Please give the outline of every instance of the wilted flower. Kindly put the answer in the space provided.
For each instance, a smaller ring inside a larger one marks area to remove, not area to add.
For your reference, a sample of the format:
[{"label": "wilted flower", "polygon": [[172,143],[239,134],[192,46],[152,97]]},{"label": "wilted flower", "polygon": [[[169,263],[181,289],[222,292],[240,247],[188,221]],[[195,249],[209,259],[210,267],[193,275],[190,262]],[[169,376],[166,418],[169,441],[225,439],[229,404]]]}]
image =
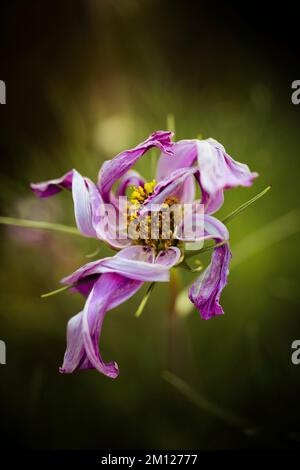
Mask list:
[{"label": "wilted flower", "polygon": [[[118,376],[119,370],[116,362],[104,363],[100,354],[98,344],[103,320],[106,312],[122,303],[136,293],[145,282],[168,282],[170,277],[170,269],[184,261],[184,245],[211,239],[216,243],[210,264],[195,281],[190,290],[189,297],[199,311],[202,318],[207,319],[222,314],[223,310],[219,302],[221,293],[226,284],[231,255],[228,231],[224,224],[211,215],[223,204],[224,190],[238,186],[250,186],[257,173],[251,173],[247,165],[236,162],[226,152],[223,146],[213,139],[201,140],[183,140],[175,143],[171,142],[172,132],[157,131],[136,147],[121,153],[111,160],[105,162],[100,170],[97,184],[79,174],[76,170],[72,170],[60,178],[41,183],[31,185],[34,192],[40,197],[52,196],[64,188],[72,190],[77,227],[83,235],[98,238],[119,251],[116,255],[88,263],[61,281],[87,297],[84,309],[69,321],[67,329],[67,347],[61,372],[70,373],[77,369],[94,368],[113,379]],[[199,213],[199,202],[204,210],[202,235],[186,236],[186,231],[182,230],[182,221],[175,219],[180,204],[191,204],[193,216]],[[157,147],[161,152],[155,181],[147,182],[131,168],[152,147]],[[124,211],[117,201],[126,196],[130,189],[131,193],[129,204]],[[201,188],[201,201],[195,201],[195,185]],[[170,210],[169,226],[165,229],[165,210]],[[113,215],[107,215],[108,203],[114,208]],[[151,229],[156,221],[157,236],[153,236]],[[159,207],[155,213],[152,206]],[[112,189],[118,181],[117,189]],[[121,224],[122,216],[125,223]]]}]

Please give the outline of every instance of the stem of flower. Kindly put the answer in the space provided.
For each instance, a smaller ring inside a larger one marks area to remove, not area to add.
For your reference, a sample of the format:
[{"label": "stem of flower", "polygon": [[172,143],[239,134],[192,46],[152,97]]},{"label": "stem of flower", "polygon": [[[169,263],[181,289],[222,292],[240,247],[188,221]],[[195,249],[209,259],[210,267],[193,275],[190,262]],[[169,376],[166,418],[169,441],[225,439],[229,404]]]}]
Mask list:
[{"label": "stem of flower", "polygon": [[10,225],[33,229],[42,229],[55,231],[62,232],[75,235],[81,235],[77,228],[60,224],[52,223],[44,221],[35,221],[31,220],[14,218],[10,217],[4,217],[0,216],[0,224]]},{"label": "stem of flower", "polygon": [[[228,224],[231,220],[247,208],[253,203],[255,202],[266,194],[272,187],[271,185],[265,188],[265,189],[249,200],[230,213],[224,218],[221,220],[224,224]],[[185,259],[201,254],[202,254],[215,248],[221,246],[227,242],[223,241],[217,244],[211,245],[210,245],[199,250],[191,251],[187,251],[185,254]]]},{"label": "stem of flower", "polygon": [[178,390],[184,396],[190,401],[196,405],[200,410],[205,412],[234,427],[238,428],[246,434],[253,435],[259,432],[259,428],[248,422],[234,413],[228,410],[224,409],[212,402],[208,400],[197,392],[188,384],[179,377],[173,373],[169,371],[162,371],[162,378]]},{"label": "stem of flower", "polygon": [[174,133],[175,135],[175,117],[172,113],[168,113],[167,116],[166,120],[167,122],[167,130]]},{"label": "stem of flower", "polygon": [[149,287],[147,291],[139,305],[138,309],[136,311],[135,316],[138,317],[141,315],[147,303],[152,290],[153,290],[154,286],[155,286],[155,282],[152,282]]},{"label": "stem of flower", "polygon": [[272,187],[270,184],[269,186],[252,198],[240,206],[229,214],[224,218],[221,221],[225,224],[226,224],[240,213],[243,211],[253,203],[255,202],[266,194]]},{"label": "stem of flower", "polygon": [[41,298],[46,298],[55,295],[64,291],[73,287],[72,285],[68,285],[57,289],[41,295]]},{"label": "stem of flower", "polygon": [[227,243],[228,242],[224,241],[219,243],[210,245],[201,249],[201,250],[190,251],[186,252],[185,257],[185,259],[189,259],[189,258],[199,254],[203,254],[204,253],[212,250]]}]

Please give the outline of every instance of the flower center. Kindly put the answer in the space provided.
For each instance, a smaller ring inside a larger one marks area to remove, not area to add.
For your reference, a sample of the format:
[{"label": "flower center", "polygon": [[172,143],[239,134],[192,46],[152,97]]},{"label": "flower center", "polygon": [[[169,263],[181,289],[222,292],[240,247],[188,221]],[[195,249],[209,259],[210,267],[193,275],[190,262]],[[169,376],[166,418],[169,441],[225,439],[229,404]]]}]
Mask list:
[{"label": "flower center", "polygon": [[147,182],[142,186],[137,187],[133,186],[131,195],[129,199],[129,206],[127,212],[127,228],[130,236],[130,228],[135,232],[134,243],[137,244],[153,247],[157,252],[165,250],[171,246],[177,245],[176,234],[176,208],[169,209],[178,203],[178,199],[174,196],[167,197],[164,202],[157,211],[148,211],[139,216],[139,211],[144,204],[153,193],[157,182],[153,179],[151,182]]}]

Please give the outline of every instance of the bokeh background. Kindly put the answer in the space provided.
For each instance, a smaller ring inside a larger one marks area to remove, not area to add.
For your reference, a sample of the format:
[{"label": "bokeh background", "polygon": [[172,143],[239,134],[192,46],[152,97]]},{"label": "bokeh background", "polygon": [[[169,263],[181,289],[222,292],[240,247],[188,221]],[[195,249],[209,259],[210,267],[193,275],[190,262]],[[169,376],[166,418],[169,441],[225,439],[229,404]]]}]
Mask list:
[{"label": "bokeh background", "polygon": [[[95,180],[101,163],[124,149],[134,146],[155,130],[167,128],[167,114],[175,116],[176,138],[213,137],[222,142],[232,156],[260,173],[253,187],[226,191],[225,204],[217,216],[225,215],[269,184],[273,185],[272,192],[230,223],[233,257],[229,283],[221,297],[226,315],[206,322],[181,297],[170,326],[169,304],[175,299],[165,284],[156,287],[141,318],[135,318],[134,313],[145,292],[146,285],[133,299],[108,314],[104,324],[101,345],[104,358],[116,360],[122,372],[115,382],[91,370],[64,377],[57,372],[65,351],[65,333],[67,320],[82,308],[83,298],[67,293],[41,300],[40,295],[57,287],[61,278],[89,260],[85,257],[97,248],[97,241],[70,235],[0,226],[1,268],[0,338],[7,343],[7,366],[0,366],[1,446],[33,449],[155,448],[159,449],[294,448],[300,445],[300,368],[291,363],[291,342],[300,338],[299,299],[299,108],[291,103],[291,82],[299,77],[296,45],[297,17],[287,8],[272,6],[272,14],[253,7],[243,10],[230,2],[218,7],[210,2],[189,2],[154,0],[108,0],[44,1],[1,3],[0,78],[7,84],[7,104],[1,107],[1,182],[0,199],[1,215],[56,222],[74,225],[72,202],[69,192],[44,201],[35,199],[28,186],[30,181],[40,181],[59,176],[72,167]],[[143,158],[137,169],[151,179],[153,158]],[[184,274],[181,280],[183,288],[190,284],[194,275]]]}]

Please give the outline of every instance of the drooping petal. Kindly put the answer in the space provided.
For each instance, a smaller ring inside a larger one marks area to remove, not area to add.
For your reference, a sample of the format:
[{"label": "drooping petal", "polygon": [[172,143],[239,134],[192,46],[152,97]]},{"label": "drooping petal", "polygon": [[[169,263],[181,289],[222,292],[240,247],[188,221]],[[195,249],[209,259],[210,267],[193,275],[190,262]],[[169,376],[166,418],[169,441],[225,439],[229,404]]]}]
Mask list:
[{"label": "drooping petal", "polygon": [[59,178],[50,180],[44,182],[36,183],[31,183],[30,186],[33,191],[38,197],[43,198],[49,197],[55,195],[63,189],[67,189],[72,190],[73,169],[66,173],[66,174]]},{"label": "drooping petal", "polygon": [[158,264],[165,266],[169,268],[170,268],[176,265],[179,261],[181,257],[181,252],[179,248],[175,247],[171,247],[164,251],[160,251],[155,260],[155,263]]},{"label": "drooping petal", "polygon": [[181,200],[182,194],[183,186],[187,179],[197,173],[198,169],[196,167],[192,168],[183,168],[173,171],[169,176],[162,180],[155,186],[153,194],[146,201],[140,211],[141,214],[149,210],[150,206],[154,204],[162,204],[168,196],[173,196],[177,197],[179,203],[182,202],[187,202]]},{"label": "drooping petal", "polygon": [[208,238],[213,239],[217,241],[218,243],[224,241],[228,241],[229,239],[229,233],[227,228],[221,221],[214,217],[210,215],[205,214],[204,217],[204,234],[207,240]]},{"label": "drooping petal", "polygon": [[186,140],[175,143],[173,147],[174,154],[172,157],[162,153],[158,161],[156,178],[158,182],[168,177],[172,173],[176,170],[186,167],[191,167],[196,160],[197,156],[196,148],[193,143],[194,141]]},{"label": "drooping petal", "polygon": [[[193,153],[186,147],[177,148],[175,143],[174,150],[176,147],[176,151],[172,157],[162,154],[159,159],[157,169],[156,180],[159,182],[169,177],[171,173],[181,168],[187,167],[191,167],[195,160]],[[181,189],[180,201],[183,203],[189,203],[193,201],[195,197],[195,181],[193,176],[189,176],[185,180]]]},{"label": "drooping petal", "polygon": [[98,182],[101,195],[105,202],[109,202],[110,198],[110,191],[115,182],[123,176],[138,160],[148,150],[153,147],[157,147],[165,154],[172,155],[172,149],[173,143],[171,142],[172,132],[158,131],[150,135],[148,139],[132,149],[124,151],[111,160],[105,161],[99,173],[99,178]]},{"label": "drooping petal", "polygon": [[185,140],[179,141],[173,146],[174,156],[171,160],[166,154],[161,156],[159,162],[157,175],[159,180],[166,177],[170,169],[174,170],[185,167],[191,167],[197,162],[199,170],[199,175],[195,175],[200,185],[202,192],[202,201],[206,208],[206,213],[212,213],[218,210],[223,203],[223,190],[240,186],[250,186],[258,174],[250,171],[248,166],[232,159],[226,152],[223,146],[214,139],[208,139],[206,140]]},{"label": "drooping petal", "polygon": [[89,189],[90,201],[92,209],[92,224],[98,239],[104,241],[113,247],[119,249],[121,249],[131,244],[131,240],[127,237],[127,231],[124,238],[120,238],[121,226],[123,224],[119,224],[119,216],[117,208],[110,203],[104,203],[98,188],[95,184],[90,184]]},{"label": "drooping petal", "polygon": [[82,296],[87,297],[91,291],[97,281],[100,275],[96,274],[85,278],[82,278],[78,284],[71,288],[70,289],[71,292],[79,292]]},{"label": "drooping petal", "polygon": [[119,373],[118,365],[114,362],[105,363],[103,360],[99,351],[99,339],[104,318],[107,311],[119,305],[136,293],[143,283],[139,281],[134,281],[114,273],[110,273],[101,275],[90,293],[85,305],[84,310],[75,316],[69,321],[67,329],[67,346],[63,364],[59,371],[62,373],[72,373],[76,368],[81,370],[94,368],[105,375],[112,378],[116,378]]},{"label": "drooping petal", "polygon": [[207,320],[213,317],[224,313],[222,308],[219,302],[222,291],[227,282],[227,277],[229,273],[229,265],[231,257],[231,252],[229,246],[229,234],[227,229],[223,223],[217,219],[209,215],[205,215],[204,220],[204,232],[205,238],[212,238],[218,243],[225,243],[214,248],[210,265],[205,269],[191,287],[189,293],[189,297],[199,311],[201,318]]},{"label": "drooping petal", "polygon": [[72,190],[74,205],[74,210],[76,223],[79,230],[84,236],[93,237],[97,237],[97,233],[93,226],[93,212],[98,206],[99,200],[92,200],[91,195],[92,190],[99,192],[96,186],[89,178],[83,177],[75,170],[73,169],[60,178],[55,179],[40,183],[31,184],[32,189],[39,197],[43,198],[55,195],[63,189],[67,189]]},{"label": "drooping petal", "polygon": [[[140,246],[130,246],[132,247],[125,248],[112,257],[103,258],[103,259],[88,263],[61,281],[64,284],[73,285],[79,283],[79,284],[87,278],[94,275],[103,273],[114,272],[134,280],[154,282],[165,282],[169,281],[169,271],[170,265],[155,262],[154,253],[151,248],[147,248]],[[176,262],[175,255],[172,259]]]},{"label": "drooping petal", "polygon": [[81,233],[86,236],[96,237],[96,233],[95,229],[93,225],[93,209],[89,187],[94,185],[91,181],[86,178],[85,179],[75,170],[73,170],[72,192],[74,204],[74,210],[77,226]]},{"label": "drooping petal", "polygon": [[135,186],[137,187],[141,185],[142,186],[144,185],[145,181],[140,174],[133,170],[131,170],[126,173],[121,179],[118,187],[116,191],[116,196],[125,196],[127,188],[131,186]]},{"label": "drooping petal", "polygon": [[207,205],[210,204],[210,212],[215,211],[220,207],[223,202],[222,195],[222,190],[232,188],[238,186],[251,186],[253,179],[259,175],[256,173],[251,173],[249,167],[245,164],[240,163],[232,159],[226,152],[223,146],[213,139],[206,140],[197,142],[197,155],[200,172],[200,184]]},{"label": "drooping petal", "polygon": [[[179,227],[177,235],[178,239],[188,244],[187,250],[199,250],[203,246],[199,246],[199,242],[204,242],[212,239],[218,242],[227,241],[229,240],[229,233],[227,227],[219,220],[212,216],[208,215],[203,212],[203,206],[199,200],[195,200],[192,206],[193,213],[184,222],[184,227]],[[190,227],[194,224],[198,224],[197,228],[194,230]]]},{"label": "drooping petal", "polygon": [[228,243],[215,248],[212,257],[210,265],[205,270],[194,283],[190,289],[189,293],[189,297],[199,311],[202,319],[207,320],[217,315],[224,314],[223,309],[219,303],[222,290],[227,283],[227,278],[229,270],[229,265],[231,254]]}]

